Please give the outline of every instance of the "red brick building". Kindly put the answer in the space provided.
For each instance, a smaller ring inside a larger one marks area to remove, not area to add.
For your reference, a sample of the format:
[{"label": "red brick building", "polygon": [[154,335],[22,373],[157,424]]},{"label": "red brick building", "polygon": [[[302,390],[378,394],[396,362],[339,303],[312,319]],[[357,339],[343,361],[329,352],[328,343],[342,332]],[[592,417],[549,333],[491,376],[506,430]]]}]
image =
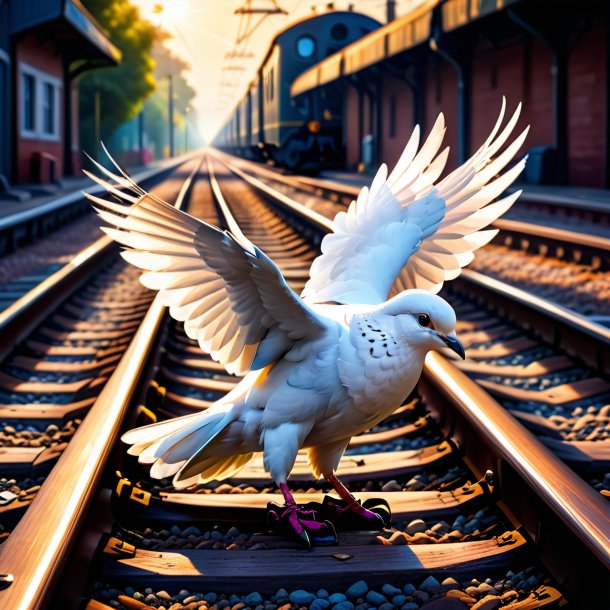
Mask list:
[{"label": "red brick building", "polygon": [[9,107],[5,116],[10,120],[2,125],[3,138],[10,138],[9,147],[4,143],[5,154],[0,154],[0,172],[5,178],[4,183],[37,183],[54,182],[77,171],[79,154],[76,91],[73,86],[75,78],[87,70],[100,66],[117,64],[121,54],[108,40],[98,24],[77,0],[12,0],[6,3],[4,32],[0,31],[0,51],[4,40],[9,73],[3,78],[0,70],[0,89],[9,88],[10,94],[3,93],[2,98]]},{"label": "red brick building", "polygon": [[[532,125],[524,148],[532,151],[526,172],[528,180],[595,187],[610,187],[610,101],[608,95],[610,76],[608,37],[610,9],[602,0],[555,2],[548,0],[428,0],[409,14],[389,23],[340,51],[342,71],[325,70],[322,64],[339,65],[334,55],[298,78],[291,89],[294,96],[316,87],[331,87],[345,96],[344,130],[348,168],[354,169],[367,160],[372,167],[381,159],[393,165],[416,122],[427,132],[440,111],[444,112],[447,126],[445,141],[451,148],[448,168],[466,159],[481,143],[496,118],[504,94],[510,110],[523,101],[521,125]],[[366,135],[372,136],[373,157],[361,145]]]}]

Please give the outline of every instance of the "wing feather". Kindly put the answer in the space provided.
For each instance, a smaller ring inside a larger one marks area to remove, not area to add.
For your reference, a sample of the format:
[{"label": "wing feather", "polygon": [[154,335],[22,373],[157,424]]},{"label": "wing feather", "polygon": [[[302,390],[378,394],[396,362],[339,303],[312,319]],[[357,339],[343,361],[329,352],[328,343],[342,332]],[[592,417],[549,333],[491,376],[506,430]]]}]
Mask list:
[{"label": "wing feather", "polygon": [[[318,316],[289,287],[274,262],[250,243],[243,235],[224,232],[175,208],[169,204],[143,191],[125,174],[117,176],[108,170],[102,172],[122,187],[127,186],[141,195],[136,199],[99,177],[95,179],[129,206],[88,195],[102,220],[110,226],[102,227],[107,235],[126,248],[121,254],[128,262],[144,270],[140,280],[145,286],[159,291],[159,301],[170,308],[170,316],[185,323],[185,332],[216,360],[222,363],[229,372],[242,375],[249,370],[256,356],[259,345],[271,330],[285,338],[276,345],[290,346],[301,340],[317,337],[328,330],[328,322]],[[265,357],[257,359],[257,366],[265,366],[283,355],[277,351],[266,348]],[[383,186],[383,180],[375,188]]]},{"label": "wing feather", "polygon": [[[386,166],[382,164],[369,189],[364,187],[346,212],[339,212],[333,222],[334,232],[326,236],[322,243],[322,253],[312,264],[309,279],[301,296],[308,302],[336,301],[342,303],[382,303],[392,291],[409,288],[422,288],[435,293],[442,288],[444,282],[459,276],[461,269],[473,259],[473,252],[493,239],[497,231],[484,229],[510,208],[519,196],[520,191],[495,201],[515,180],[524,167],[526,159],[522,159],[503,172],[521,148],[527,136],[528,128],[524,130],[505,147],[518,121],[521,108],[521,103],[503,127],[507,101],[503,98],[499,116],[486,140],[467,162],[436,183],[446,164],[448,149],[440,150],[445,130],[444,116],[439,115],[428,137],[417,153],[420,129],[416,127],[393,171],[388,175]],[[402,243],[384,228],[403,224],[419,228],[419,239],[409,241],[406,230]]]}]

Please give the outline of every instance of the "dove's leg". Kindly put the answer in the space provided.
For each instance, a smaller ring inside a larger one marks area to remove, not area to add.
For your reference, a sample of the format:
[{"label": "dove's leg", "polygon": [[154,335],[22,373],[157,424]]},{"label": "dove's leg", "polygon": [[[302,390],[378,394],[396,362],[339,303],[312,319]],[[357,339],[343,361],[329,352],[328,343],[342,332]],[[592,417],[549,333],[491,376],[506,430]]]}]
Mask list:
[{"label": "dove's leg", "polygon": [[374,529],[383,529],[388,524],[380,514],[365,507],[357,500],[341,482],[332,471],[330,473],[324,474],[324,478],[331,484],[340,497],[346,504],[345,506],[337,507],[337,515],[345,519],[347,512],[352,513],[360,521],[359,525],[369,526]]},{"label": "dove's leg", "polygon": [[300,446],[308,431],[303,429],[301,425],[294,423],[286,423],[274,428],[266,429],[263,434],[264,454],[264,466],[278,486],[284,498],[285,503],[283,507],[273,504],[268,505],[267,519],[270,526],[286,530],[297,536],[305,545],[310,546],[312,541],[336,542],[336,534],[331,523],[319,519],[315,510],[305,510],[299,507],[288,487],[287,482],[288,475],[292,469]]},{"label": "dove's leg", "polygon": [[[308,458],[315,476],[318,477],[322,475],[330,483],[340,496],[341,502],[327,495],[324,501],[324,507],[333,523],[341,527],[349,529],[360,529],[370,527],[374,529],[384,528],[384,520],[376,513],[361,505],[359,501],[350,493],[334,474],[337,468],[350,439],[346,438],[322,445],[314,445],[308,448]],[[389,513],[389,506],[386,511]]]}]

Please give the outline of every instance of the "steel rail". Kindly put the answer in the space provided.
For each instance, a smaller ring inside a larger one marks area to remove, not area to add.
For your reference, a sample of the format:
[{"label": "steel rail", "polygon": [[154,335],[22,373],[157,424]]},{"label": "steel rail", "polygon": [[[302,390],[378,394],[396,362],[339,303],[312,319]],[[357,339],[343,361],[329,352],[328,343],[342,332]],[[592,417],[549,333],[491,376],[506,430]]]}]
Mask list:
[{"label": "steel rail", "polygon": [[[58,210],[79,202],[87,203],[82,192],[97,195],[102,193],[106,190],[100,185],[95,185],[81,191],[79,190],[62,196],[39,206],[22,211],[0,219],[0,233],[32,220],[40,218]],[[194,152],[174,158],[166,162],[161,165],[136,174],[133,178],[136,182],[141,183],[149,179],[165,172],[171,170],[192,158],[202,153]]]},{"label": "steel rail", "polygon": [[493,227],[500,230],[501,234],[494,239],[494,244],[503,245],[517,251],[521,250],[550,257],[554,256],[562,260],[572,260],[575,264],[589,265],[598,270],[606,270],[610,265],[610,238],[564,229],[554,226],[547,226],[536,223],[504,219],[498,219],[493,223]]},{"label": "steel rail", "polygon": [[580,246],[606,254],[610,253],[610,239],[595,235],[592,235],[574,231],[520,221],[504,219],[500,218],[494,222],[494,226],[504,232],[518,234],[527,237],[531,236],[544,238],[572,246]]},{"label": "steel rail", "polygon": [[[119,432],[137,385],[143,373],[165,311],[164,307],[155,299],[117,367],[25,514],[0,550],[0,573],[12,576],[12,583],[0,592],[0,607],[15,610],[27,610],[44,608],[81,526]],[[202,156],[184,183],[177,198],[176,206],[181,207],[187,198],[202,161]]]},{"label": "steel rail", "polygon": [[[545,193],[528,189],[526,185],[520,198],[529,203],[542,205],[547,207],[549,206],[566,208],[570,210],[576,210],[587,213],[607,215],[610,209],[610,202],[606,203],[602,201],[585,200],[569,193]],[[515,185],[507,188],[507,193],[510,194],[522,187],[519,185]],[[591,189],[591,195],[595,196],[595,189]]]},{"label": "steel rail", "polygon": [[302,204],[279,192],[257,178],[248,174],[235,166],[224,159],[213,150],[210,154],[216,158],[232,172],[259,191],[265,195],[280,203],[294,213],[305,218],[312,225],[327,232],[333,230],[333,225],[331,220],[321,214],[307,208]]},{"label": "steel rail", "polygon": [[103,236],[91,245],[82,250],[69,262],[24,295],[0,313],[0,361],[5,358],[15,345],[24,339],[62,302],[69,296],[97,269],[105,262],[112,253],[117,251],[117,246],[109,237]]},{"label": "steel rail", "polygon": [[213,166],[208,155],[206,159],[208,172],[212,193],[222,216],[229,231],[237,237],[246,239],[244,235],[230,210],[229,206],[224,197],[214,171]]},{"label": "steel rail", "polygon": [[610,570],[610,522],[607,502],[589,485],[562,462],[480,386],[438,353],[432,352],[427,356],[424,370],[426,378],[466,417],[468,424],[484,438],[493,439],[493,445],[499,457],[507,462],[547,505],[597,556],[606,568]]},{"label": "steel rail", "polygon": [[[567,351],[576,355],[597,369],[606,370],[610,365],[610,330],[572,311],[544,298],[536,296],[501,281],[464,268],[460,276],[460,283],[456,282],[450,285],[458,290],[461,282],[479,294],[492,299],[495,306],[505,310],[506,314],[514,314],[514,308],[518,309],[520,322],[525,323],[554,344],[560,343]],[[500,220],[493,224],[500,229],[529,232],[534,235],[551,238],[556,231],[559,240],[571,245],[584,246],[606,255],[610,252],[610,239],[514,221]],[[333,231],[333,225],[331,220],[278,192],[269,185],[237,168],[220,155],[216,157],[239,176],[262,193],[289,207],[292,213],[298,213],[303,209],[310,224],[321,227],[326,231]],[[589,342],[587,349],[583,351],[583,341]],[[506,302],[510,303],[511,311],[505,308]]]},{"label": "steel rail", "polygon": [[[583,199],[574,195],[557,193],[543,193],[530,190],[527,185],[518,184],[509,187],[506,192],[507,196],[519,189],[524,189],[519,200],[536,205],[559,207],[586,214],[601,215],[607,215],[610,208],[610,202]],[[262,166],[254,162],[243,160],[242,165],[247,165],[259,174],[266,174],[273,179],[298,188],[301,185],[318,192],[328,194],[332,197],[338,195],[348,203],[350,199],[356,199],[362,187],[339,182],[332,179],[297,175],[286,175]],[[234,164],[238,162],[238,158],[219,151]],[[593,191],[592,196],[596,196]]]},{"label": "steel rail", "polygon": [[[605,499],[586,484],[579,476],[556,457],[531,433],[520,424],[485,391],[438,354],[430,354],[426,360],[424,375],[440,388],[453,405],[462,412],[469,422],[489,438],[493,446],[497,445],[503,459],[507,460],[526,483],[531,484],[545,504],[591,549],[606,568],[610,569],[610,520]],[[277,204],[284,205],[289,198],[224,161],[218,159],[230,170]],[[321,233],[332,230],[332,222],[295,201],[290,200],[289,209],[293,212],[298,212],[311,225],[315,225]],[[536,298],[536,305],[542,313],[550,304],[543,299]],[[566,311],[564,320],[570,319],[576,326],[580,317]],[[556,320],[561,319],[562,313],[558,307],[554,305]],[[477,272],[463,270],[461,275],[472,276]]]},{"label": "steel rail", "polygon": [[[559,246],[571,250],[578,249],[601,257],[605,263],[610,251],[610,239],[597,235],[529,222],[501,218],[493,222],[492,226],[502,231],[505,238],[507,234],[521,236],[525,239],[550,242],[555,246]],[[328,196],[334,201],[339,199],[346,205],[357,197],[362,188],[340,183],[330,180],[300,176],[287,176],[265,169],[260,172],[267,175],[273,180],[293,187]],[[595,213],[600,211],[600,204],[593,202],[578,201],[578,210]],[[508,189],[507,193],[513,192],[517,189]],[[568,206],[568,202],[564,202],[563,206]],[[607,214],[608,208],[602,208]],[[552,205],[549,197],[548,205]]]},{"label": "steel rail", "polygon": [[266,166],[243,160],[238,159],[219,151],[213,151],[221,155],[230,163],[234,165],[238,164],[246,170],[249,168],[253,170],[260,176],[265,176],[272,180],[286,185],[290,187],[314,193],[318,195],[323,194],[327,194],[334,201],[336,197],[356,199],[361,189],[358,187],[323,179],[297,175],[283,174],[275,170],[270,169]]},{"label": "steel rail", "polygon": [[610,364],[610,329],[591,321],[587,318],[558,304],[496,279],[470,269],[463,269],[459,277],[459,282],[451,283],[451,290],[482,297],[497,310],[518,321],[520,325],[531,329],[554,345],[560,344],[562,348],[601,371],[608,371]]},{"label": "steel rail", "polygon": [[[249,168],[259,176],[265,176],[272,180],[286,185],[293,188],[326,196],[332,201],[341,200],[344,205],[348,205],[350,201],[356,199],[362,187],[342,183],[329,179],[299,176],[286,175],[249,161],[239,160],[224,153],[220,153],[229,164],[239,163],[241,169]],[[610,239],[600,236],[527,222],[503,219],[499,219],[493,223],[494,227],[506,232],[545,239],[570,247],[579,246],[607,256],[610,251]],[[602,211],[606,214],[610,208],[599,203],[582,201],[571,198],[564,198],[559,205],[568,206],[571,201],[581,211],[596,213]],[[548,205],[554,204],[554,199],[549,194],[544,201]],[[519,199],[530,201],[525,190]],[[507,195],[516,191],[518,187],[511,187],[506,191]],[[539,202],[541,196],[537,199],[530,199],[534,202]]]}]

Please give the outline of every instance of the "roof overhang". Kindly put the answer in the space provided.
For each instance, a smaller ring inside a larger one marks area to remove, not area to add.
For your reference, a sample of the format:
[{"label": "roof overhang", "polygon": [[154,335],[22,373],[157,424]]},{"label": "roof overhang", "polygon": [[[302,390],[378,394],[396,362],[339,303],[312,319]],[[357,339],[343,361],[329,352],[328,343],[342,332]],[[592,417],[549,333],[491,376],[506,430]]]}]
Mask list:
[{"label": "roof overhang", "polygon": [[442,0],[426,0],[418,7],[404,16],[393,21],[368,34],[317,64],[299,76],[294,82],[291,88],[291,96],[297,96],[316,88],[330,83],[338,79],[358,72],[387,58],[404,51],[428,39],[430,35],[432,11]]},{"label": "roof overhang", "polygon": [[448,32],[463,26],[478,19],[497,12],[510,5],[522,1],[520,0],[481,0],[478,2],[465,3],[454,0],[450,0],[442,5],[442,26],[444,32]]},{"label": "roof overhang", "polygon": [[499,11],[522,0],[481,0],[477,2],[465,2],[461,0],[424,0],[419,6],[402,17],[392,21],[351,44],[312,67],[296,78],[291,87],[291,95],[295,97],[317,88],[334,82],[343,77],[350,76],[382,61],[409,50],[429,40],[432,34],[432,23],[434,10],[439,7],[441,11],[442,32],[450,32],[480,18]]},{"label": "roof overhang", "polygon": [[121,60],[122,55],[119,49],[110,41],[97,22],[80,3],[78,0],[65,0],[64,9],[64,17],[68,23],[70,23],[74,29],[104,56],[108,58],[112,64],[118,64]]},{"label": "roof overhang", "polygon": [[97,65],[117,65],[121,59],[121,53],[117,47],[112,44],[99,24],[77,0],[58,0],[42,3],[29,0],[22,0],[17,4],[13,3],[11,7],[11,35],[22,34],[32,30],[43,39],[52,40],[68,61],[84,60],[93,62]]}]

